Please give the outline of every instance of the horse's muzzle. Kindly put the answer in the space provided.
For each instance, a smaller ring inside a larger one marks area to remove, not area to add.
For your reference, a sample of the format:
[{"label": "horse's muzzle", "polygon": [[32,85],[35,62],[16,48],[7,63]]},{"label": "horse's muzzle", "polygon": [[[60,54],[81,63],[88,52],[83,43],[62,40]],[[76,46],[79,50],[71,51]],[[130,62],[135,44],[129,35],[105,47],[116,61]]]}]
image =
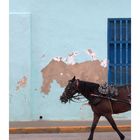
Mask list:
[{"label": "horse's muzzle", "polygon": [[67,103],[68,101],[68,100],[65,96],[61,95],[63,96],[60,96],[60,99],[62,103]]}]

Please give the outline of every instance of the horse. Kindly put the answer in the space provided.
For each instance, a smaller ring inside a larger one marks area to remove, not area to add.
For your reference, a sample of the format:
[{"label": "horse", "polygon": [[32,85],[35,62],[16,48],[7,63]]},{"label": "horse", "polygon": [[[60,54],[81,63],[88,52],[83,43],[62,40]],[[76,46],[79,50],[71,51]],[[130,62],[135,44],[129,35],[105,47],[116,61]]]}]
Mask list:
[{"label": "horse", "polygon": [[[90,105],[93,112],[93,120],[91,128],[89,138],[88,136],[88,140],[93,140],[94,132],[99,120],[101,116],[104,116],[108,121],[111,125],[115,131],[116,131],[120,138],[120,140],[124,140],[125,138],[125,136],[121,133],[116,124],[112,116],[112,114],[116,114],[125,112],[131,110],[131,105],[129,101],[131,94],[130,96],[131,89],[131,85],[117,86],[118,94],[119,95],[113,98],[108,98],[105,96],[101,96],[100,92],[99,91],[100,84],[86,81],[83,81],[75,78],[75,76],[70,80],[69,79],[68,84],[64,90],[63,94],[60,96],[60,100],[62,103],[66,103],[72,101],[74,101],[74,99],[80,99],[79,96],[81,96],[85,97],[88,101],[89,105]],[[114,99],[116,100],[111,100]]]}]

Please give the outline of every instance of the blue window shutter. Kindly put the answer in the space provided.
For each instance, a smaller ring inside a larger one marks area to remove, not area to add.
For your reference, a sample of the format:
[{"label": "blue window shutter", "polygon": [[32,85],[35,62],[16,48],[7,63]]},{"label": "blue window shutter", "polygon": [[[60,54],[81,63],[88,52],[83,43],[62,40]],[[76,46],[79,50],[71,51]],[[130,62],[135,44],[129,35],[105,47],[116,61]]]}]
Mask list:
[{"label": "blue window shutter", "polygon": [[109,61],[108,70],[108,82],[109,84],[118,85],[122,85],[131,84],[131,19],[129,18],[109,18],[108,21],[108,63]]}]

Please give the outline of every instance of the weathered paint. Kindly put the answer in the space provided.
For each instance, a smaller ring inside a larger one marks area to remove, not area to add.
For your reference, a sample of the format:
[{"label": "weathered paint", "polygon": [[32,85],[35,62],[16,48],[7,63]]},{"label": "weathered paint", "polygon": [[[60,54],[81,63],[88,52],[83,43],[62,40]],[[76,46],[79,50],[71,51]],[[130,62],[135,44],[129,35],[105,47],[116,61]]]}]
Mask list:
[{"label": "weathered paint", "polygon": [[[50,83],[49,95],[41,92],[41,88],[43,85],[43,79],[41,70],[48,66],[54,60],[60,61],[63,57],[64,62],[72,67],[79,63],[79,64],[88,62],[91,63],[100,61],[100,66],[102,69],[106,69],[107,47],[107,18],[123,17],[130,17],[130,0],[101,0],[103,1],[95,0],[57,0],[19,0],[11,0],[10,3],[10,121],[38,120],[40,116],[47,120],[75,120],[92,119],[92,113],[89,106],[85,106],[80,109],[83,103],[78,104],[74,103],[64,105],[60,103],[59,98],[63,91],[63,88],[53,79]],[[64,76],[64,72],[60,71],[60,75]],[[18,82],[23,80],[25,82]]]}]

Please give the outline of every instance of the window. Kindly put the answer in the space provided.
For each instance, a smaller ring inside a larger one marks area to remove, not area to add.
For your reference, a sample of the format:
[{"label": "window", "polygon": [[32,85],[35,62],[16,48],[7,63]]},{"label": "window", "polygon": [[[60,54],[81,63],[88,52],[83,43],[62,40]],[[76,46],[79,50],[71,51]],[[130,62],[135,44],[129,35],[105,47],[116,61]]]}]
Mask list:
[{"label": "window", "polygon": [[108,63],[109,61],[108,68],[108,83],[111,84],[116,85],[120,85],[131,84],[131,19],[129,18],[112,18],[108,19]]}]

